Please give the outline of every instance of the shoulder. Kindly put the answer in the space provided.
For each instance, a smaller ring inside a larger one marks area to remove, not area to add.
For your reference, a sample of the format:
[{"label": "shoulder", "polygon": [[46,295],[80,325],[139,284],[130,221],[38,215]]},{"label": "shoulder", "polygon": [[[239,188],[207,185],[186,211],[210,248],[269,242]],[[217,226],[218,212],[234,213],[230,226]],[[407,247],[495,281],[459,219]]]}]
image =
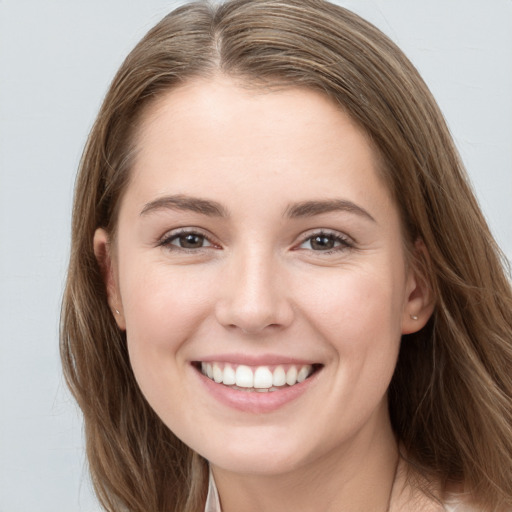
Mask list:
[{"label": "shoulder", "polygon": [[419,512],[483,512],[481,508],[473,503],[470,493],[463,493],[461,486],[452,487],[448,490],[443,488],[440,483],[426,478],[401,456],[398,465],[390,502],[390,512],[408,512],[412,511]]},{"label": "shoulder", "polygon": [[439,486],[433,484],[426,479],[409,464],[404,457],[400,456],[397,467],[396,474],[391,493],[390,501],[389,512],[409,512],[413,510],[416,512],[446,512],[443,503],[439,500],[440,492]]},{"label": "shoulder", "polygon": [[[470,501],[468,494],[459,493],[459,494],[454,493],[446,498],[443,505],[446,512],[483,512],[483,510],[480,506],[476,505]],[[512,512],[512,509],[507,509],[507,512]]]},{"label": "shoulder", "polygon": [[462,497],[451,497],[445,501],[444,506],[444,510],[447,512],[480,512],[480,509],[475,507],[475,506],[470,504]]}]

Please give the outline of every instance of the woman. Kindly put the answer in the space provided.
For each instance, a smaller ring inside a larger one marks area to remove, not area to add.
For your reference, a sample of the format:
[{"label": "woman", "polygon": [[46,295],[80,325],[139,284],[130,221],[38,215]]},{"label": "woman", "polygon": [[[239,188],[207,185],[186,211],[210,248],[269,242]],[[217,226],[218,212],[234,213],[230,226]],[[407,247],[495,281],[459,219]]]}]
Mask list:
[{"label": "woman", "polygon": [[112,83],[85,150],[76,187],[72,253],[63,308],[62,353],[67,380],[84,413],[89,463],[97,494],[107,510],[159,511],[244,510],[505,510],[512,505],[512,436],[511,383],[512,296],[501,256],[478,207],[442,117],[428,89],[404,55],[376,28],[342,8],[317,0],[235,0],[215,8],[202,3],[190,3],[167,16],[132,50]]}]

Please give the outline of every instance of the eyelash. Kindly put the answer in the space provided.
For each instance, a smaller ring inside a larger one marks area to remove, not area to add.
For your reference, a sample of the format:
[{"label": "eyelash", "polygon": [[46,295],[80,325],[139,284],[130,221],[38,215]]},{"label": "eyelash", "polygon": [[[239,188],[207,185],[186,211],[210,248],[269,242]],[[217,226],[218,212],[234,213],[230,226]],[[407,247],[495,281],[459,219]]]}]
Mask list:
[{"label": "eyelash", "polygon": [[[310,250],[313,252],[325,255],[335,254],[354,247],[353,241],[348,237],[337,232],[321,230],[311,233],[311,232],[303,238],[300,244],[298,245],[296,250]],[[335,243],[338,243],[339,245],[327,250],[318,250],[302,248],[304,244],[315,239],[326,238]]]},{"label": "eyelash", "polygon": [[[197,229],[185,228],[167,234],[161,239],[157,245],[160,247],[164,247],[169,250],[174,251],[194,252],[195,253],[206,248],[213,247],[218,247],[206,234]],[[182,247],[178,245],[171,243],[185,236],[194,236],[202,238],[202,240],[208,242],[208,245],[197,248],[190,248]]]},{"label": "eyelash", "polygon": [[[301,242],[293,250],[308,250],[325,255],[341,252],[354,247],[354,244],[351,239],[337,232],[323,230],[311,232],[306,236],[304,236]],[[193,253],[206,249],[210,247],[219,248],[219,245],[215,243],[204,233],[197,229],[185,228],[170,233],[164,236],[157,244],[160,247],[164,247],[172,251],[181,251]],[[339,245],[327,250],[316,250],[312,248],[309,249],[301,247],[306,243],[315,239],[326,238]],[[197,248],[192,248],[182,247],[172,243],[184,236],[194,236],[202,238],[203,242],[209,243]]]}]

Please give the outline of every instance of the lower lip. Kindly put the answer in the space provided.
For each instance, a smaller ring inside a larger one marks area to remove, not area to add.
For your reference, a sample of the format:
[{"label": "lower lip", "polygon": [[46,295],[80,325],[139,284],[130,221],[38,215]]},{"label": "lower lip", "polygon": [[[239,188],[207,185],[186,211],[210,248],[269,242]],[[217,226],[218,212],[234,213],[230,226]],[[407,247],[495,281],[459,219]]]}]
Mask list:
[{"label": "lower lip", "polygon": [[320,370],[318,370],[312,375],[302,382],[289,387],[270,392],[244,391],[237,390],[215,382],[204,375],[199,371],[194,369],[203,384],[211,395],[223,404],[235,409],[245,412],[257,414],[262,413],[268,413],[277,410],[298,398],[306,392],[314,383]]}]

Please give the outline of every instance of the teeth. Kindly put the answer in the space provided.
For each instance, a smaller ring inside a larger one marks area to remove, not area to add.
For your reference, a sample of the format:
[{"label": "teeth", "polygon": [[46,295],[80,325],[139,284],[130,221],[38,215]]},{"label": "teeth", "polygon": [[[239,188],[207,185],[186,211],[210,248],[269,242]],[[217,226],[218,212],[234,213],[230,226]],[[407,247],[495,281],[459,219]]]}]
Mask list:
[{"label": "teeth", "polygon": [[245,388],[252,388],[254,383],[254,376],[252,371],[249,367],[244,365],[241,365],[237,367],[235,374],[236,382],[237,386]]},{"label": "teeth", "polygon": [[295,384],[297,380],[296,381],[297,375],[297,369],[295,366],[291,366],[287,372],[286,375],[286,383],[291,386]]},{"label": "teeth", "polygon": [[297,377],[297,381],[298,383],[302,382],[308,377],[311,372],[311,366],[307,365],[309,366],[303,366],[299,371]]},{"label": "teeth", "polygon": [[272,384],[275,386],[284,386],[286,383],[286,371],[285,373],[283,366],[279,366],[274,370],[273,375],[273,380]]},{"label": "teeth", "polygon": [[268,388],[272,387],[273,381],[273,376],[271,371],[266,367],[258,367],[254,374],[254,383],[253,387],[258,388]]},{"label": "teeth", "polygon": [[214,363],[212,368],[213,378],[215,382],[219,383],[223,382],[223,371],[219,366],[217,363]]},{"label": "teeth", "polygon": [[224,368],[223,379],[223,384],[228,385],[235,385],[236,383],[236,377],[234,369],[228,364],[226,364]]},{"label": "teeth", "polygon": [[261,392],[274,391],[286,385],[291,386],[302,382],[312,374],[313,370],[313,365],[306,365],[300,366],[290,365],[287,370],[282,366],[277,366],[272,370],[266,366],[261,366],[254,368],[244,365],[238,365],[235,370],[233,366],[227,363],[224,364],[219,362],[207,363],[202,362],[201,367],[202,373],[215,382],[241,389],[257,391]]}]

